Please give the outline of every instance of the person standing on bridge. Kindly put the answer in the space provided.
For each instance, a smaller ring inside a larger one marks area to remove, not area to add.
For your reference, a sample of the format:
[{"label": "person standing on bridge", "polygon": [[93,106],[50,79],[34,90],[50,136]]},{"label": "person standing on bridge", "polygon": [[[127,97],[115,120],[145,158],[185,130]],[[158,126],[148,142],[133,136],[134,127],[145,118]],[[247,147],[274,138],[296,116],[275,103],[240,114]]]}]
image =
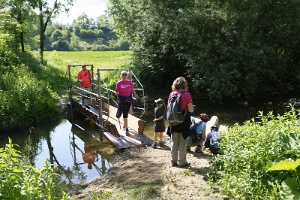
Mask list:
[{"label": "person standing on bridge", "polygon": [[126,71],[122,71],[121,74],[121,80],[118,81],[115,88],[115,94],[117,95],[118,101],[118,110],[116,114],[116,117],[119,118],[123,115],[124,124],[123,128],[127,136],[129,134],[128,125],[128,116],[129,110],[132,104],[133,98],[132,100],[132,96],[134,89],[134,87],[132,81],[128,79],[128,72]]},{"label": "person standing on bridge", "polygon": [[91,75],[90,71],[86,69],[86,64],[84,63],[82,63],[82,69],[78,74],[78,81],[80,84],[80,88],[85,89],[83,90],[82,91],[82,102],[84,106],[89,106],[89,101],[86,92],[84,90],[90,91],[91,81]]}]

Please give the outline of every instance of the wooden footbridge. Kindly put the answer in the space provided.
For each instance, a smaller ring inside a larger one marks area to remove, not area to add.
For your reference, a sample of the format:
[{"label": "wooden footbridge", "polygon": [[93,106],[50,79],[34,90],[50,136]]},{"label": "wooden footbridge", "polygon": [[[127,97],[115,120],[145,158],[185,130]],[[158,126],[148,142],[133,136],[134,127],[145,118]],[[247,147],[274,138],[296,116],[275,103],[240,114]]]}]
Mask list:
[{"label": "wooden footbridge", "polygon": [[[145,125],[145,121],[141,119],[141,118],[145,112],[145,104],[144,91],[143,87],[132,71],[129,69],[120,68],[114,69],[97,69],[97,73],[94,73],[94,66],[91,64],[87,64],[87,69],[90,70],[92,76],[91,81],[91,89],[89,90],[78,87],[77,76],[73,69],[77,67],[81,67],[81,65],[68,65],[69,82],[68,86],[69,94],[69,100],[71,107],[71,115],[73,115],[73,109],[77,110],[98,126],[100,135],[100,141],[103,141],[103,136],[105,136],[119,149],[129,148],[138,146],[151,145],[153,141],[145,135],[143,133]],[[127,136],[123,128],[123,118],[118,119],[116,116],[117,108],[117,103],[114,91],[107,87],[101,78],[104,73],[116,73],[119,75],[122,70],[128,71],[135,87],[135,91],[140,98],[140,101],[134,101],[134,108],[135,114],[129,114],[128,119],[129,133]],[[86,100],[88,104],[86,107]]]}]

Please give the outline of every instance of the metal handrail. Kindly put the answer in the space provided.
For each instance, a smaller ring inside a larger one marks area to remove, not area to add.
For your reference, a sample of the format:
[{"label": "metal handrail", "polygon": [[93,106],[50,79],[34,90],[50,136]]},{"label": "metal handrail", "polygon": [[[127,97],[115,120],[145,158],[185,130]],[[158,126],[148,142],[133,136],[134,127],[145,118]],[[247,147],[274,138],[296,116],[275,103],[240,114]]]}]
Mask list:
[{"label": "metal handrail", "polygon": [[[91,68],[91,91],[73,85],[71,79],[71,68],[74,67],[83,66],[79,64],[74,64],[76,65],[68,65],[69,81],[68,87],[70,96],[69,95],[70,100],[72,99],[73,89],[74,87],[77,91],[76,94],[80,97],[81,97],[85,94],[84,98],[85,97],[94,98],[96,101],[99,100],[99,121],[98,123],[102,126],[98,128],[104,129],[103,128],[102,119],[102,100],[106,100],[109,105],[114,104],[113,106],[119,105],[118,104],[118,102],[114,99],[111,98],[111,94],[115,94],[115,91],[108,88],[109,87],[103,86],[101,84],[101,73],[99,72],[106,71],[128,71],[131,75],[131,79],[134,79],[135,83],[139,84],[137,85],[139,86],[135,86],[135,91],[141,91],[142,93],[143,94],[139,94],[140,99],[142,102],[143,107],[138,107],[136,106],[133,108],[142,111],[141,115],[138,117],[141,118],[145,113],[146,109],[146,105],[144,95],[145,95],[143,86],[137,78],[136,76],[130,69],[126,68],[107,68],[97,69],[96,77],[96,81],[94,78],[94,69],[93,71],[94,66],[91,64],[86,64],[87,68],[89,65]],[[95,88],[97,86],[98,86],[98,90],[96,93]],[[101,91],[102,90],[105,92],[101,93]],[[97,81],[96,83],[94,82]]]}]

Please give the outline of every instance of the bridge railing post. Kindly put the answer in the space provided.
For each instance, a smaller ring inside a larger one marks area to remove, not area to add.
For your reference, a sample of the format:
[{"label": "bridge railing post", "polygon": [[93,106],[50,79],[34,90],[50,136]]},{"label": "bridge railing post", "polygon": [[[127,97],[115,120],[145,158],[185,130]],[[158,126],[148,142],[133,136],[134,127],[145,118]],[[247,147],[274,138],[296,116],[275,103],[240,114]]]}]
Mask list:
[{"label": "bridge railing post", "polygon": [[97,73],[98,87],[98,93],[99,103],[100,101],[99,106],[99,116],[98,120],[100,136],[100,141],[103,141],[103,130],[104,126],[103,128],[102,112],[102,105],[101,90],[101,76],[100,71],[101,70],[97,69]]}]

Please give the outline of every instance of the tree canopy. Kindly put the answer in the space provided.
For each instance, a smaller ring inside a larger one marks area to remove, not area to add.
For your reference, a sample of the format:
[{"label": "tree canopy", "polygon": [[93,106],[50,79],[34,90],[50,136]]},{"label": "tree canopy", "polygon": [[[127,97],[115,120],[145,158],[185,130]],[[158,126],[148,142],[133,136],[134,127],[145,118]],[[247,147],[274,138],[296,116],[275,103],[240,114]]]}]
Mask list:
[{"label": "tree canopy", "polygon": [[156,91],[161,89],[163,85],[169,86],[162,89],[169,90],[173,80],[178,76],[185,76],[189,81],[189,88],[195,94],[195,98],[208,98],[212,100],[217,100],[237,98],[268,97],[283,95],[295,90],[299,82],[299,33],[300,1],[272,1],[267,0],[241,1],[235,0],[211,1],[193,0],[179,1],[167,0],[161,1],[151,0],[147,1],[139,0],[110,0],[109,10],[115,21],[116,26],[132,43],[135,61],[134,66],[139,72],[139,76],[148,90]]}]

